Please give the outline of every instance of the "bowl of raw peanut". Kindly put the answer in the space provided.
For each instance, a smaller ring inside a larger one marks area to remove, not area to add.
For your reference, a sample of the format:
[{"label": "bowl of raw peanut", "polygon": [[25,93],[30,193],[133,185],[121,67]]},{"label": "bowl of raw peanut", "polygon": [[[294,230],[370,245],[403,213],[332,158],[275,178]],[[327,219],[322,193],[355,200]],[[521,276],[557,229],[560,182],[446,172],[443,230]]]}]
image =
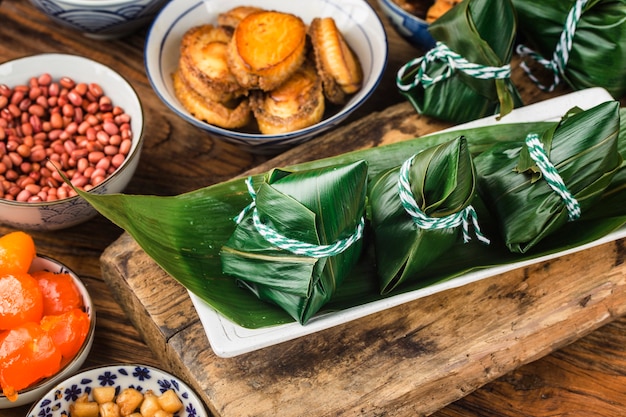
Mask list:
[{"label": "bowl of raw peanut", "polygon": [[53,387],[50,391],[34,404],[26,417],[36,417],[52,415],[78,417],[117,417],[122,416],[145,417],[171,416],[180,417],[209,417],[206,409],[199,397],[184,381],[165,371],[151,366],[139,364],[115,364],[87,369],[74,375]]},{"label": "bowl of raw peanut", "polygon": [[138,163],[142,147],[143,117],[142,105],[132,85],[113,69],[88,58],[66,54],[51,53],[23,57],[0,64],[0,222],[24,230],[55,230],[77,225],[98,215],[95,209],[77,194],[76,189],[99,194],[121,192],[132,178]]}]

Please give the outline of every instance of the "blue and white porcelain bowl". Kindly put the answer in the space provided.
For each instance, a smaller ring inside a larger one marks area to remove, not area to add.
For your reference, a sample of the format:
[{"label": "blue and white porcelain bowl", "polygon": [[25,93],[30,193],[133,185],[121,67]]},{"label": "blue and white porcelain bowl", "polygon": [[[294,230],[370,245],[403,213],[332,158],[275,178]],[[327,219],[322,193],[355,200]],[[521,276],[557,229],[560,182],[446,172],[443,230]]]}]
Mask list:
[{"label": "blue and white porcelain bowl", "polygon": [[[84,57],[66,54],[49,53],[23,57],[0,64],[0,83],[10,86],[26,85],[31,77],[37,77],[43,73],[48,73],[56,80],[66,76],[71,78],[76,82],[97,82],[102,88],[105,94],[110,97],[113,104],[121,107],[131,117],[132,145],[129,153],[120,167],[101,183],[89,191],[90,193],[103,194],[122,192],[133,176],[139,161],[143,142],[143,112],[141,103],[134,89],[129,82],[111,68],[93,60]],[[0,223],[12,226],[18,229],[48,231],[66,228],[80,224],[96,216],[97,212],[88,202],[77,196],[50,202],[19,202],[0,198]]]},{"label": "blue and white porcelain bowl", "polygon": [[[256,153],[271,153],[306,141],[338,125],[367,100],[377,87],[383,74],[387,60],[388,48],[386,35],[383,25],[375,11],[365,0],[318,0],[296,1],[272,0],[171,0],[162,10],[156,18],[148,33],[144,55],[147,75],[153,88],[162,101],[174,112],[185,120],[206,132],[212,137],[240,145]],[[172,76],[178,65],[181,39],[187,30],[197,25],[211,23],[216,25],[218,14],[243,5],[290,13],[300,17],[308,24],[315,17],[333,17],[338,27],[360,60],[364,75],[364,81],[361,89],[340,109],[313,126],[283,134],[265,134],[245,133],[208,124],[196,118],[185,109],[175,96],[172,80]]]},{"label": "blue and white porcelain bowl", "polygon": [[52,387],[45,395],[34,404],[28,413],[26,417],[39,417],[70,416],[70,406],[84,393],[90,394],[95,387],[115,387],[117,395],[125,388],[134,388],[143,393],[150,390],[157,396],[170,389],[174,391],[183,404],[182,409],[176,413],[173,417],[209,417],[206,409],[199,397],[187,384],[178,378],[162,370],[150,366],[138,364],[120,364],[99,367],[85,370],[68,378]]},{"label": "blue and white porcelain bowl", "polygon": [[150,24],[163,5],[168,0],[29,0],[32,4],[47,15],[52,20],[62,25],[76,30],[91,38],[100,39],[113,39],[128,35]]},{"label": "blue and white porcelain bowl", "polygon": [[392,27],[404,38],[410,43],[415,46],[426,51],[432,49],[435,45],[434,39],[428,30],[429,24],[423,19],[409,12],[401,7],[393,0],[378,0],[378,3],[383,13],[388,19]]},{"label": "blue and white porcelain bowl", "polygon": [[31,386],[18,392],[18,397],[16,401],[9,401],[5,395],[0,392],[0,410],[22,406],[35,402],[40,398],[53,386],[78,371],[84,363],[91,350],[95,336],[96,316],[93,301],[87,289],[77,274],[58,261],[42,255],[37,255],[31,264],[29,272],[42,271],[49,271],[55,273],[67,273],[72,277],[73,281],[82,297],[85,311],[89,315],[90,321],[89,331],[83,345],[72,360],[64,364],[60,370],[54,375],[39,381]]}]

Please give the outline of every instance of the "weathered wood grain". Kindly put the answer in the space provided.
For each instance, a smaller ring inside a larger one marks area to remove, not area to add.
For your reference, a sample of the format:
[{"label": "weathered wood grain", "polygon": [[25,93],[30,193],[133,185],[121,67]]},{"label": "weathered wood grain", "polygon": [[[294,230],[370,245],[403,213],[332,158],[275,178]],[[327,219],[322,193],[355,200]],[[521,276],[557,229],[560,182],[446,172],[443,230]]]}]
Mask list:
[{"label": "weathered wood grain", "polygon": [[[233,358],[223,359],[213,354],[193,308],[184,291],[167,274],[146,263],[141,251],[130,237],[124,236],[104,252],[103,275],[107,281],[128,287],[113,290],[159,358],[190,380],[218,416],[332,416],[336,415],[391,416],[428,415],[484,385],[581,338],[588,333],[626,313],[626,271],[623,242],[618,241],[450,290],[302,338]],[[499,384],[514,388],[523,384],[512,373]],[[146,272],[159,283],[160,294],[154,294],[146,282]],[[123,256],[130,262],[118,262]]]}]

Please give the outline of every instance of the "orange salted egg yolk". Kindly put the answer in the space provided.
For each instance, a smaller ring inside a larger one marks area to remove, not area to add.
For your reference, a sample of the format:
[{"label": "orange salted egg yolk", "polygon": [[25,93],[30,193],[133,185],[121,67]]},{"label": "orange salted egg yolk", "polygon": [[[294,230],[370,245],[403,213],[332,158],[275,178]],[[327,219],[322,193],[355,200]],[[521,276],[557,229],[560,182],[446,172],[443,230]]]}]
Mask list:
[{"label": "orange salted egg yolk", "polygon": [[55,273],[47,271],[38,271],[30,274],[37,281],[43,297],[43,315],[55,315],[63,313],[73,309],[83,307],[82,298],[78,290],[74,284],[73,279],[69,274],[63,273]]},{"label": "orange salted egg yolk", "polygon": [[31,236],[23,232],[20,231],[16,232],[12,232],[0,237],[0,276],[9,273],[27,273],[32,262],[36,255],[35,246],[34,242]]},{"label": "orange salted egg yolk", "polygon": [[43,299],[41,291],[37,281],[33,277],[26,273],[13,273],[9,274],[0,275],[0,330],[5,330],[10,329],[30,321],[39,322],[43,313]]},{"label": "orange salted egg yolk", "polygon": [[36,250],[32,237],[24,232],[13,232],[0,237],[0,389],[9,401],[16,401],[20,390],[27,388],[40,380],[55,374],[78,353],[87,337],[90,327],[90,318],[84,307],[82,296],[71,275],[66,273],[55,273],[48,271],[29,272],[32,262],[36,255]]},{"label": "orange salted egg yolk", "polygon": [[55,374],[60,368],[61,358],[61,352],[54,343],[52,337],[35,322],[28,322],[9,330],[0,333],[0,383],[3,392],[9,400],[16,400],[18,391],[27,387],[41,379]]}]

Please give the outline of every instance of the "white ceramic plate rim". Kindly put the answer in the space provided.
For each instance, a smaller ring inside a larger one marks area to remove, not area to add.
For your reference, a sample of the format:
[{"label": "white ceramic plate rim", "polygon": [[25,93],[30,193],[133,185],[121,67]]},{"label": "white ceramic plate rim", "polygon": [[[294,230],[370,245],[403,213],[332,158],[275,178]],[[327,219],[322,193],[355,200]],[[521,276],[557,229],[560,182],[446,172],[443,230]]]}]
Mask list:
[{"label": "white ceramic plate rim", "polygon": [[[344,310],[325,314],[313,318],[304,326],[296,322],[259,329],[250,329],[242,327],[223,316],[194,294],[188,291],[202,324],[210,344],[216,355],[225,358],[232,357],[301,337],[345,323],[424,297],[494,276],[515,269],[541,262],[626,237],[626,227],[595,241],[572,249],[522,262],[485,269],[469,273],[442,283],[425,288],[393,296]],[[559,120],[566,111],[575,106],[587,109],[606,101],[614,100],[606,90],[599,88],[591,88],[566,95],[517,109],[501,119],[501,123],[508,123]],[[446,130],[457,130],[499,123],[494,116],[460,125]]]},{"label": "white ceramic plate rim", "polygon": [[[215,23],[218,11],[222,12],[239,5],[258,6],[268,9],[274,9],[301,15],[317,16],[330,15],[329,9],[340,9],[344,12],[338,17],[334,14],[337,24],[344,34],[349,44],[354,46],[351,32],[346,30],[348,26],[342,24],[345,18],[352,26],[351,30],[361,32],[361,37],[369,41],[367,47],[370,51],[371,61],[363,63],[369,67],[363,71],[369,75],[360,91],[354,95],[341,111],[324,120],[324,130],[331,128],[346,118],[350,112],[370,97],[380,82],[386,66],[388,50],[386,33],[382,23],[371,6],[363,0],[343,0],[337,3],[326,0],[287,2],[279,0],[205,0],[192,2],[187,0],[172,0],[161,11],[155,19],[148,33],[145,45],[144,62],[148,78],[155,92],[168,107],[182,118],[196,126],[248,146],[263,145],[269,141],[273,145],[286,145],[311,132],[318,132],[319,124],[293,132],[277,135],[262,135],[246,133],[225,129],[202,122],[185,110],[175,97],[171,80],[171,74],[175,68],[179,55],[179,45],[183,30],[200,23]],[[317,10],[328,10],[318,14]],[[312,11],[305,13],[303,9]]]}]

